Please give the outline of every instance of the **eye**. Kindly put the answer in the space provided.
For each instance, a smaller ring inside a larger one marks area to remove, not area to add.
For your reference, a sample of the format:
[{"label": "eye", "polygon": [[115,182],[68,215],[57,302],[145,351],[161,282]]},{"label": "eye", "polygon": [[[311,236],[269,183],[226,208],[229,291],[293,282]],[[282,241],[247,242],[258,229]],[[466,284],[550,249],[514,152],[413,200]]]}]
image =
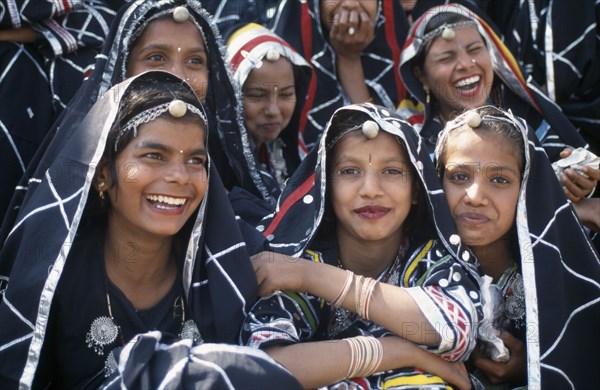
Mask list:
[{"label": "eye", "polygon": [[165,57],[157,52],[146,57],[147,60],[152,61],[158,62],[166,60],[165,59]]},{"label": "eye", "polygon": [[262,98],[266,96],[266,93],[263,91],[255,89],[248,89],[244,94],[244,98],[250,99],[253,100],[257,100]]},{"label": "eye", "polygon": [[496,176],[492,178],[491,177],[491,181],[496,184],[510,184],[511,182],[509,179],[503,176]]},{"label": "eye", "polygon": [[392,167],[390,168],[386,168],[383,172],[384,174],[393,175],[405,175],[406,173],[405,171],[399,168]]},{"label": "eye", "polygon": [[476,54],[482,51],[483,49],[483,45],[479,44],[473,46],[468,49],[468,52],[472,54]]},{"label": "eye", "polygon": [[205,58],[200,56],[194,56],[189,59],[188,62],[194,65],[204,65],[206,62]]},{"label": "eye", "polygon": [[142,157],[144,157],[155,160],[161,160],[163,159],[161,155],[159,153],[153,152],[149,152],[151,153],[147,153]]},{"label": "eye", "polygon": [[197,157],[192,157],[186,162],[190,164],[200,165],[204,165],[206,161],[206,159],[205,157],[195,156]]},{"label": "eye", "polygon": [[453,172],[455,173],[450,172],[446,172],[446,178],[450,181],[456,183],[468,182],[470,179],[468,175],[466,173],[462,172]]},{"label": "eye", "polygon": [[290,100],[295,98],[295,94],[296,95],[294,90],[290,90],[292,91],[287,91],[280,94],[280,98],[281,97],[287,100]]},{"label": "eye", "polygon": [[358,169],[350,167],[346,167],[348,168],[343,168],[339,170],[338,169],[338,174],[342,176],[347,176],[356,175],[360,174],[360,171]]}]

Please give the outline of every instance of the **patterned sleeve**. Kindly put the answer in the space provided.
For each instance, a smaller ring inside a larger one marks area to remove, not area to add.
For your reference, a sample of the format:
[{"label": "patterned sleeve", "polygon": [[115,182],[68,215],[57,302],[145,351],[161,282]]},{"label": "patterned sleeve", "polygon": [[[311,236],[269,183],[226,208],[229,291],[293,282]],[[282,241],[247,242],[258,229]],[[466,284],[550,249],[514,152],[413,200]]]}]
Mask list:
[{"label": "patterned sleeve", "polygon": [[466,360],[475,346],[477,326],[481,313],[480,297],[477,280],[477,271],[474,265],[456,259],[450,255],[445,255],[445,251],[439,243],[430,241],[411,258],[402,277],[402,285],[407,287],[407,291],[419,306],[427,319],[435,328],[441,336],[441,343],[430,350],[451,361]]},{"label": "patterned sleeve", "polygon": [[42,2],[38,1],[16,0],[2,0],[6,9],[1,21],[1,28],[18,28],[28,26],[35,30],[41,39],[41,49],[46,57],[50,58],[74,52],[79,48],[87,46],[100,49],[103,45],[115,12],[104,0],[67,0]]},{"label": "patterned sleeve", "polygon": [[262,298],[257,302],[247,316],[242,327],[240,338],[240,344],[256,348],[263,348],[270,345],[279,344],[287,345],[309,340],[314,336],[320,324],[323,312],[329,308],[320,298],[303,293],[297,293],[289,292],[277,292],[270,296]]}]

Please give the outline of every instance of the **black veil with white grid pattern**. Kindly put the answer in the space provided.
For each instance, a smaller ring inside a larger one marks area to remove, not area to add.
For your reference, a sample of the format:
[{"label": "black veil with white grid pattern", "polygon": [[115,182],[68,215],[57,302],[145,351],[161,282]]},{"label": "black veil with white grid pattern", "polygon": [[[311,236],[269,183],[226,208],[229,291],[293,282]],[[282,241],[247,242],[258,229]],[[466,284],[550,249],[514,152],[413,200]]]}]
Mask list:
[{"label": "black veil with white grid pattern", "polygon": [[[3,294],[0,309],[2,328],[0,335],[0,379],[8,381],[20,381],[22,386],[30,387],[38,364],[54,294],[66,261],[77,261],[68,257],[88,200],[88,193],[95,190],[91,184],[95,169],[103,153],[108,132],[117,114],[120,101],[127,89],[154,79],[185,83],[177,77],[165,72],[148,72],[117,85],[107,92],[93,107],[70,137],[56,137],[50,145],[34,178],[39,178],[36,186],[28,191],[28,197],[0,253],[0,283]],[[209,162],[209,179],[207,191],[197,214],[186,250],[183,268],[183,284],[193,316],[205,341],[234,343],[249,305],[253,305],[257,289],[256,280],[242,236],[228,201],[226,193],[214,166]]]},{"label": "black veil with white grid pattern", "polygon": [[[514,124],[521,132],[525,146],[525,165],[517,207],[516,223],[525,295],[528,386],[532,388],[554,388],[559,389],[586,388],[597,381],[598,359],[594,357],[600,349],[600,261],[597,253],[587,237],[552,168],[545,150],[540,146],[536,136],[523,119],[514,117]],[[454,129],[446,127],[440,138],[446,137],[445,133]]]}]

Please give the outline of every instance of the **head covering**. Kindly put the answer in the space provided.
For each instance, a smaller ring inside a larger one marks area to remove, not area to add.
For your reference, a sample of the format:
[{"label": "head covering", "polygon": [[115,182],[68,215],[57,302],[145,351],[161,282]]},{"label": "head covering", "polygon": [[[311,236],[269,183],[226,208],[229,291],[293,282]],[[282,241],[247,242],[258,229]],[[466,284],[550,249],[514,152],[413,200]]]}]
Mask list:
[{"label": "head covering", "polygon": [[[275,61],[281,56],[289,60],[293,67],[294,73],[296,96],[296,106],[289,124],[278,137],[284,142],[283,149],[283,155],[286,165],[286,170],[289,176],[296,169],[300,162],[301,154],[298,148],[298,130],[301,112],[305,99],[312,71],[310,66],[298,52],[286,42],[274,33],[262,26],[255,23],[250,23],[236,30],[227,40],[227,59],[230,63],[233,73],[233,80],[242,91],[245,82],[252,70],[260,67],[265,59]],[[280,191],[274,191],[278,196]]]},{"label": "head covering", "polygon": [[[292,46],[308,60],[316,71],[310,83],[306,101],[302,112],[300,126],[300,148],[306,153],[316,144],[328,121],[336,109],[350,103],[338,81],[337,75],[335,53],[328,41],[327,32],[323,30],[320,18],[320,0],[309,0],[305,1],[289,0],[282,3],[271,20],[269,27]],[[396,71],[399,63],[401,45],[408,30],[408,22],[399,2],[378,0],[378,8],[375,23],[375,36],[373,42],[362,52],[361,57],[366,83],[375,102],[393,110],[405,96],[405,89]]]},{"label": "head covering", "polygon": [[[92,179],[104,151],[108,133],[115,119],[125,92],[143,83],[150,83],[154,80],[185,83],[177,77],[165,72],[148,72],[113,87],[93,106],[70,137],[56,137],[48,147],[40,166],[34,177],[39,178],[36,186],[30,189],[18,219],[11,231],[0,253],[0,280],[4,298],[0,306],[0,316],[6,325],[0,335],[1,376],[20,382],[25,388],[31,386],[40,358],[53,298],[64,268],[71,261],[86,261],[76,256],[69,257],[70,249],[80,233],[79,229],[86,214],[86,205],[90,203],[89,191],[93,192]],[[181,278],[189,307],[204,339],[208,341],[233,343],[247,308],[255,300],[257,285],[244,242],[216,169],[209,159],[207,191],[197,212],[191,218],[193,224],[188,242],[184,243],[184,254]]]},{"label": "head covering", "polygon": [[202,7],[199,0],[174,0],[148,1],[138,0],[123,7],[113,21],[102,52],[97,58],[94,69],[57,121],[32,161],[11,204],[0,238],[0,243],[4,240],[7,232],[15,221],[19,206],[26,196],[27,189],[36,185],[33,172],[37,167],[49,142],[54,136],[69,137],[76,131],[81,121],[93,105],[109,88],[125,79],[127,62],[132,46],[145,29],[153,20],[166,15],[172,15],[176,6],[184,6],[188,10],[190,20],[197,26],[206,46],[209,80],[204,105],[209,121],[209,143],[214,164],[219,172],[225,186],[229,190],[234,186],[241,187],[258,197],[274,203],[274,199],[257,168],[243,122],[242,108],[237,87],[232,83],[229,69],[225,61],[225,52],[220,34],[214,24],[211,16]]},{"label": "head covering", "polygon": [[[585,388],[597,378],[597,359],[584,357],[595,356],[600,347],[599,319],[600,305],[600,260],[584,231],[573,209],[567,200],[543,149],[536,147],[536,136],[523,120],[508,112],[502,119],[510,121],[521,133],[525,147],[524,154],[524,167],[516,214],[516,225],[521,269],[525,291],[527,368],[529,388]],[[450,136],[452,131],[461,127],[450,121],[439,137],[440,142]],[[467,114],[456,119],[463,122]]]},{"label": "head covering", "polygon": [[[413,23],[403,49],[399,71],[408,90],[420,103],[425,103],[425,92],[422,84],[414,74],[414,66],[423,66],[415,62],[422,54],[430,41],[423,39],[427,25],[437,15],[444,13],[461,15],[475,22],[476,28],[483,38],[489,52],[495,77],[494,86],[490,94],[493,99],[496,92],[500,97],[494,104],[512,109],[516,115],[525,118],[534,129],[539,140],[552,158],[557,157],[567,144],[574,147],[584,147],[586,143],[567,118],[563,115],[558,106],[545,96],[538,87],[527,81],[513,56],[490,26],[474,12],[458,4],[446,4],[431,8]],[[413,117],[414,122],[421,122],[420,134],[427,139],[431,138],[433,145],[442,125],[438,122],[432,105],[426,105],[424,118]],[[410,116],[409,112],[403,115]]]},{"label": "head covering", "polygon": [[270,245],[274,250],[291,255],[299,255],[315,238],[324,220],[327,182],[327,159],[330,145],[340,139],[340,134],[336,134],[331,124],[338,115],[349,112],[362,112],[379,126],[380,130],[390,133],[401,139],[406,146],[408,156],[416,171],[426,193],[425,197],[429,216],[428,221],[432,237],[440,240],[449,252],[459,259],[464,256],[468,259],[470,255],[456,238],[449,238],[457,233],[441,186],[422,140],[411,126],[398,116],[383,107],[367,103],[343,107],[337,110],[320,141],[319,147],[312,150],[290,180],[278,202],[276,212],[266,217],[257,228],[270,241]]}]

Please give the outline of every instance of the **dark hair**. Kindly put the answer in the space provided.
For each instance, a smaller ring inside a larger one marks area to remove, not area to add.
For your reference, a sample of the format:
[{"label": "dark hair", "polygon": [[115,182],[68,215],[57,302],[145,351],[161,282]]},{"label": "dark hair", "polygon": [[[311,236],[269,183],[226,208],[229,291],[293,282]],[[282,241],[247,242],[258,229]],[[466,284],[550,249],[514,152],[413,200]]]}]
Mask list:
[{"label": "dark hair", "polygon": [[[448,24],[472,20],[464,15],[448,12],[443,12],[437,14],[432,17],[426,26],[423,32],[424,35],[432,31],[445,24]],[[422,50],[415,56],[413,60],[412,65],[423,69],[424,64],[426,55],[432,43],[435,38],[426,44],[422,46]]]},{"label": "dark hair", "polygon": [[[448,122],[447,126],[451,126],[465,116],[467,112],[473,111],[478,113],[482,118],[481,124],[472,130],[476,132],[485,131],[499,135],[509,140],[520,150],[521,176],[523,173],[525,158],[524,152],[525,144],[520,130],[515,125],[507,122],[511,120],[502,109],[492,106],[485,106],[467,111],[458,117],[452,122]],[[445,132],[438,140],[438,145],[436,148],[436,170],[440,179],[443,178],[447,153],[447,146],[450,133],[460,131],[467,124],[453,130]],[[497,121],[489,117],[497,117],[506,119],[507,121],[498,119]]]},{"label": "dark hair", "polygon": [[[429,207],[426,199],[424,187],[413,164],[408,163],[411,181],[416,188],[417,198],[417,204],[412,206],[408,215],[403,224],[404,231],[413,235],[413,230],[422,228],[429,233],[429,228],[431,224],[427,220]],[[334,115],[331,121],[330,129],[327,136],[326,145],[328,145],[342,132],[351,128],[360,128],[365,121],[373,119],[365,113],[357,111],[342,111]],[[332,157],[336,148],[336,143],[327,152],[326,166],[327,182],[327,187],[325,193],[325,207],[322,225],[319,229],[325,234],[330,234],[335,231],[336,221],[331,199],[331,190],[330,190],[333,166]],[[408,155],[407,148],[403,140],[396,135],[395,137],[408,160]]]}]

